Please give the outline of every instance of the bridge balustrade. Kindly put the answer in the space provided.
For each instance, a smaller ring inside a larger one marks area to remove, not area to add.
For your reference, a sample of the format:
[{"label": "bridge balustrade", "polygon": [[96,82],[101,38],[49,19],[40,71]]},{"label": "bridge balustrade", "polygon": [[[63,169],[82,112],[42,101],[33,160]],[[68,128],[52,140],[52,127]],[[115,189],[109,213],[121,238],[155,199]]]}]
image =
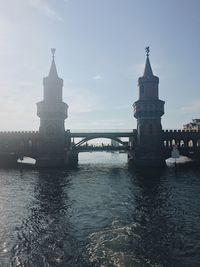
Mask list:
[{"label": "bridge balustrade", "polygon": [[169,155],[174,145],[179,149],[180,154],[185,156],[192,157],[199,156],[200,154],[200,131],[192,130],[182,130],[178,129],[174,130],[171,129],[167,130],[163,130],[162,133],[163,145],[164,143],[164,148],[166,155]]}]

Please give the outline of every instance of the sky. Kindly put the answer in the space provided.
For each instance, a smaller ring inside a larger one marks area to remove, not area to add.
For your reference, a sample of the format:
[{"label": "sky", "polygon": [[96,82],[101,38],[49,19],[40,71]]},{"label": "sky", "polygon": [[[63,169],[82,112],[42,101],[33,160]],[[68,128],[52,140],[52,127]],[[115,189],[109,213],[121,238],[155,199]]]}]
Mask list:
[{"label": "sky", "polygon": [[51,63],[51,48],[56,47],[56,54],[55,59],[59,76],[64,79],[63,99],[69,106],[69,115],[65,123],[65,128],[73,130],[86,129],[136,129],[136,120],[133,116],[132,104],[138,99],[138,91],[137,80],[143,73],[145,61],[145,47],[150,46],[150,60],[154,74],[160,78],[159,91],[160,99],[165,101],[165,114],[162,118],[162,124],[164,129],[182,128],[183,125],[195,118],[200,118],[200,11],[200,0],[195,0],[54,0],[0,0],[0,131],[39,130],[39,119],[36,115],[36,103],[42,100],[43,94],[42,78],[48,75]]}]

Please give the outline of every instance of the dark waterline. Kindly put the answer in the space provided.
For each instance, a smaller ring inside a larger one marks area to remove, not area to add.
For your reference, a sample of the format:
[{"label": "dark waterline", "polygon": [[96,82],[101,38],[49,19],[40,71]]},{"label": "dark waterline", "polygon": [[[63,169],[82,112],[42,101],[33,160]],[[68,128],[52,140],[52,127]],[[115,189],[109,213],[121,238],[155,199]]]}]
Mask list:
[{"label": "dark waterline", "polygon": [[41,171],[24,169],[22,173],[18,170],[0,170],[0,210],[1,214],[0,221],[0,266],[52,266],[109,267],[116,266],[139,267],[143,266],[198,267],[200,260],[200,213],[199,209],[200,203],[200,170],[179,168],[177,172],[171,166],[161,173],[144,175],[129,171],[126,164],[126,154],[110,153],[98,153],[84,153],[80,155],[80,164],[78,170],[68,171]]}]

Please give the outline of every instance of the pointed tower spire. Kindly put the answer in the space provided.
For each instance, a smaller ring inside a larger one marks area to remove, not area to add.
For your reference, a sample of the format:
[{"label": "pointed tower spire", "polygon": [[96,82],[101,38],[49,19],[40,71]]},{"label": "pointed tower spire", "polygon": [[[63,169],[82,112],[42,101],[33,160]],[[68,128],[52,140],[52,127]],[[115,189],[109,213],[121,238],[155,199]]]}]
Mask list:
[{"label": "pointed tower spire", "polygon": [[146,54],[146,58],[147,56],[146,60],[144,72],[143,77],[149,78],[154,76],[153,73],[150,62],[149,57],[150,48],[148,47],[145,48]]},{"label": "pointed tower spire", "polygon": [[55,59],[54,61],[56,49],[54,48],[51,49],[52,55],[52,62],[51,67],[49,73],[49,77],[54,78],[58,78],[57,67],[56,69]]},{"label": "pointed tower spire", "polygon": [[147,47],[145,48],[146,54],[146,61],[143,76],[138,78],[139,94],[139,98],[144,100],[151,99],[158,99],[158,90],[159,78],[153,74],[149,58],[149,54],[150,50],[149,47]]},{"label": "pointed tower spire", "polygon": [[44,100],[52,102],[53,101],[62,101],[62,93],[63,83],[63,79],[59,78],[58,75],[56,66],[54,58],[56,49],[54,48],[51,49],[52,57],[52,61],[50,69],[49,74],[48,76],[43,78],[44,94]]}]

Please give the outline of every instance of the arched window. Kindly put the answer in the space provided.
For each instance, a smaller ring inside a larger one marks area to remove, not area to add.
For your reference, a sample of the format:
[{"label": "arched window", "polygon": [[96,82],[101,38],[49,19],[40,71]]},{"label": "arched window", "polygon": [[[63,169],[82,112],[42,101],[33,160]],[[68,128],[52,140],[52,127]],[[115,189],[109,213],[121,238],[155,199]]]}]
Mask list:
[{"label": "arched window", "polygon": [[180,140],[180,147],[184,147],[185,145],[184,141],[182,140]]},{"label": "arched window", "polygon": [[174,138],[172,141],[172,146],[176,145],[176,140]]},{"label": "arched window", "polygon": [[189,140],[188,143],[188,147],[192,148],[193,146],[193,140]]}]

